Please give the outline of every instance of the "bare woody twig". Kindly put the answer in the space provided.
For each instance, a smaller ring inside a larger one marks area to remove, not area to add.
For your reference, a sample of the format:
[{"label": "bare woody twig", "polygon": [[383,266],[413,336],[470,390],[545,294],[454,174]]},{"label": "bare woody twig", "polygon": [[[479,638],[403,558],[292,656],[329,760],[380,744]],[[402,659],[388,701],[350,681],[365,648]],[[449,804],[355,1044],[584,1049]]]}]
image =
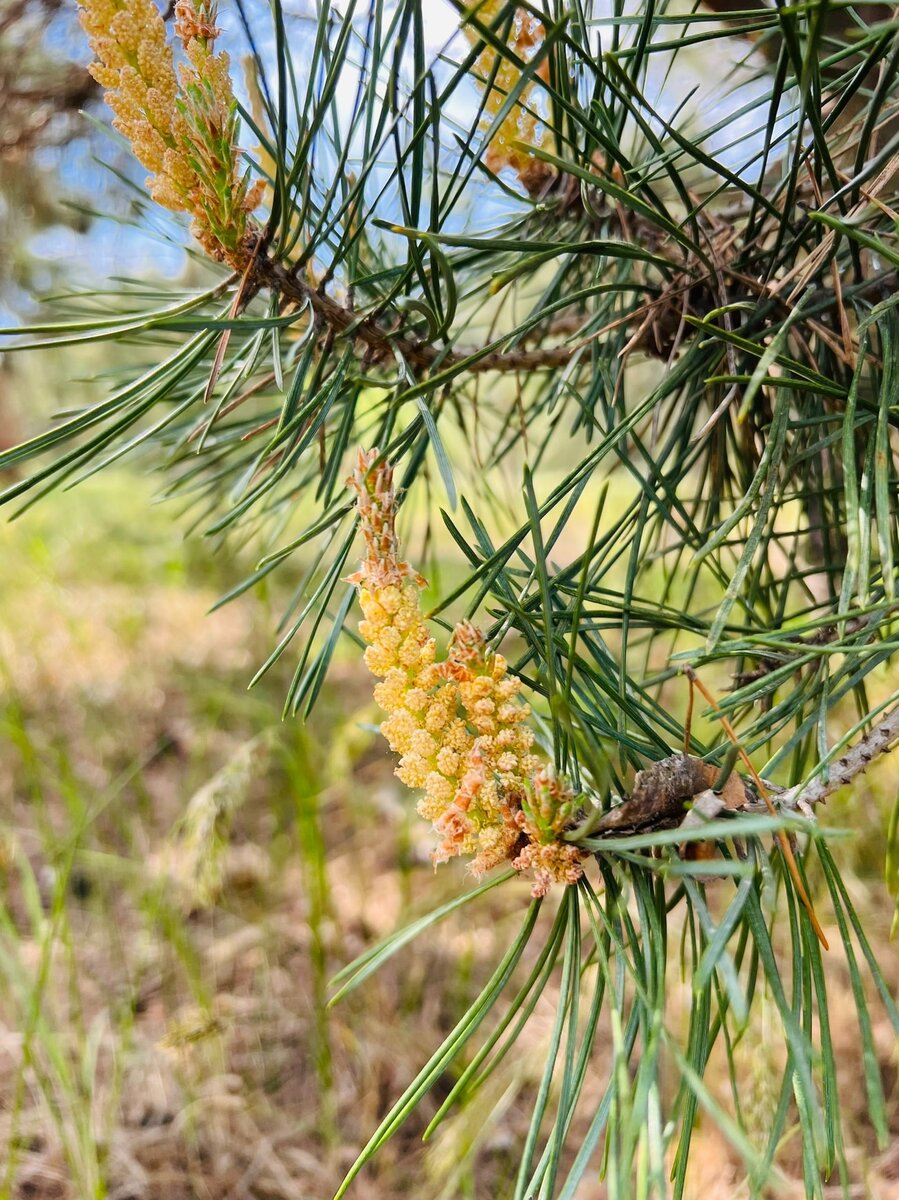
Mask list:
[{"label": "bare woody twig", "polygon": [[398,354],[414,367],[426,369],[437,366],[444,371],[464,365],[469,372],[482,372],[496,370],[528,370],[560,367],[568,363],[583,343],[578,342],[560,346],[530,350],[514,349],[509,351],[445,350],[426,341],[388,332],[371,317],[361,318],[354,312],[271,259],[262,255],[258,261],[258,284],[273,288],[285,297],[310,307],[315,316],[339,336],[350,337],[364,345],[374,360],[394,358]]},{"label": "bare woody twig", "polygon": [[777,796],[778,805],[782,808],[810,808],[823,801],[832,793],[851,782],[856,776],[864,772],[874,758],[888,751],[899,738],[899,704],[854,745],[847,750],[840,759],[831,765],[826,776],[820,774],[808,783],[795,786]]}]

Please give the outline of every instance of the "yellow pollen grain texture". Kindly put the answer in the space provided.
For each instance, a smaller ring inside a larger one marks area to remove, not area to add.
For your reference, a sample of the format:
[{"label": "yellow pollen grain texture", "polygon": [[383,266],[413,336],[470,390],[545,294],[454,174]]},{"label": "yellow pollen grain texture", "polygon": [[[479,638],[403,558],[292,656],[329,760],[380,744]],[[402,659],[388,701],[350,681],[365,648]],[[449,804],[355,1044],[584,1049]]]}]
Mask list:
[{"label": "yellow pollen grain texture", "polygon": [[399,758],[396,774],[405,785],[422,793],[417,811],[433,824],[440,840],[433,854],[436,863],[460,854],[473,855],[472,867],[479,874],[509,859],[520,870],[533,872],[533,895],[544,895],[553,882],[575,883],[581,873],[581,853],[557,837],[574,817],[570,793],[543,768],[533,751],[533,735],[526,723],[530,708],[519,699],[520,682],[510,675],[504,656],[489,651],[480,632],[467,621],[456,625],[446,658],[441,662],[421,611],[420,596],[424,582],[400,556],[395,526],[397,501],[390,467],[379,461],[375,450],[360,454],[352,482],[367,554],[355,577],[363,617],[358,630],[367,644],[364,661],[379,681],[373,690],[377,704],[387,714],[380,731]]},{"label": "yellow pollen grain texture", "polygon": [[217,33],[214,4],[209,0],[179,0],[176,6],[176,31],[184,61],[176,68],[173,47],[169,42],[162,15],[153,0],[82,0],[78,14],[95,56],[91,72],[104,89],[113,117],[113,126],[127,138],[138,161],[151,173],[147,181],[150,194],[162,207],[191,214],[193,234],[210,255],[240,269],[249,261],[256,235],[250,215],[261,194],[241,171],[236,112],[227,53],[213,53],[212,46]]}]

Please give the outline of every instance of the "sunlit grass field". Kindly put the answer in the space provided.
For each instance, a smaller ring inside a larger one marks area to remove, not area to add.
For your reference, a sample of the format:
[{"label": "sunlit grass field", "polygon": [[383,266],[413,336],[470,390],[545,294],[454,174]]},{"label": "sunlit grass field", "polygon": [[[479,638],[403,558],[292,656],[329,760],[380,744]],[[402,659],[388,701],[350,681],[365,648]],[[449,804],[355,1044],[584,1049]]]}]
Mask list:
[{"label": "sunlit grass field", "polygon": [[[292,664],[289,654],[250,692],[246,686],[274,643],[281,597],[257,592],[211,613],[215,600],[239,580],[248,563],[218,555],[201,539],[183,541],[172,505],[153,505],[153,480],[124,469],[48,499],[16,523],[0,527],[0,737],[0,1197],[144,1200],[328,1197],[393,1099],[453,1025],[497,961],[527,899],[525,884],[501,889],[413,943],[338,1005],[328,1008],[329,978],[367,946],[472,883],[462,869],[430,867],[430,834],[392,773],[358,651],[347,643],[309,725],[280,718]],[[447,1091],[444,1085],[356,1183],[358,1197],[503,1197],[510,1192],[553,1014],[550,987],[519,1044],[479,1095],[422,1148],[419,1135]],[[867,1116],[856,1019],[845,964],[831,951],[832,1018],[849,1122],[848,1155],[860,1196],[899,1196],[899,1107],[896,1051],[889,1025],[871,1005],[878,1064],[890,1101],[894,1146],[878,1154]],[[888,939],[893,906],[883,880],[884,830],[895,792],[895,767],[887,761],[851,796],[832,801],[823,820],[853,833],[833,845],[891,987],[899,991],[898,955]],[[764,1115],[777,1100],[772,1076],[786,1049],[767,1036],[775,1014],[763,998],[735,1055],[747,1112]],[[740,1160],[708,1118],[695,1137],[692,1197],[741,1196]],[[794,1131],[782,1148],[787,1194],[800,1195],[799,1140]],[[602,1095],[612,1055],[601,1039],[583,1111]],[[686,1022],[691,1002],[689,980],[671,979],[674,1010]],[[578,1197],[604,1197],[599,1162]],[[721,1058],[720,1099],[729,1092]],[[819,891],[822,922],[833,922]]]}]

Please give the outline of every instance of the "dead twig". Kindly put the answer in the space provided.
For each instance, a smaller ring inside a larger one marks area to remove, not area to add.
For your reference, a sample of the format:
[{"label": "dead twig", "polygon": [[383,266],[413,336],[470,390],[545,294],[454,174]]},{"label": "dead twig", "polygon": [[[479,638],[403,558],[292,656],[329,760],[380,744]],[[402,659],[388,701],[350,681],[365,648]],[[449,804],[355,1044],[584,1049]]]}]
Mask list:
[{"label": "dead twig", "polygon": [[781,808],[797,809],[801,811],[810,810],[840,788],[850,783],[853,779],[866,770],[874,758],[888,751],[899,739],[899,704],[865,735],[851,747],[834,763],[829,766],[827,774],[817,776],[809,782],[786,790],[778,796],[778,803]]}]

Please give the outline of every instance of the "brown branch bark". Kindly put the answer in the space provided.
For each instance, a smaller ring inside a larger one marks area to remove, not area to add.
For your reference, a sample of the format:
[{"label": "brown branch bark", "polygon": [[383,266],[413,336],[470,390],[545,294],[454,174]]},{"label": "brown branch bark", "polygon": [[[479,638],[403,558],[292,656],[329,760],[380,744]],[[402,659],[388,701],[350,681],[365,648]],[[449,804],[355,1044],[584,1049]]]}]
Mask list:
[{"label": "brown branch bark", "polygon": [[894,709],[829,767],[828,776],[818,776],[806,785],[798,785],[776,796],[778,806],[805,811],[822,802],[831,794],[851,782],[866,770],[874,758],[888,751],[899,739],[899,704]]},{"label": "brown branch bark", "polygon": [[[676,279],[658,295],[602,329],[566,344],[529,348],[523,345],[504,351],[473,346],[454,349],[438,346],[423,338],[416,338],[399,329],[388,330],[375,315],[363,316],[329,296],[322,287],[314,287],[284,265],[268,257],[262,243],[252,265],[252,285],[245,289],[244,302],[262,288],[272,289],[286,301],[309,307],[315,319],[338,337],[349,338],[361,345],[369,362],[389,361],[400,357],[418,372],[463,370],[470,373],[529,371],[554,369],[567,365],[584,347],[622,323],[649,324],[638,344],[644,352],[666,358],[670,349],[667,325],[670,308],[679,322],[683,293],[693,293],[697,300],[688,306],[700,315],[720,302],[719,296],[705,292],[709,278],[702,273],[686,281]],[[560,317],[549,326],[548,336],[577,333],[577,324],[569,318]],[[881,294],[893,276],[886,274],[861,291]],[[746,285],[748,281],[724,263],[721,269],[732,281]],[[817,335],[827,339],[829,331],[818,321],[810,323]],[[750,294],[758,291],[757,285],[747,287]],[[525,341],[533,340],[534,331],[524,336]]]},{"label": "brown branch bark", "polygon": [[360,318],[357,314],[264,255],[260,255],[256,268],[257,285],[270,287],[296,303],[308,304],[315,316],[339,337],[348,337],[363,344],[371,359],[379,361],[400,356],[416,368],[426,370],[436,366],[443,371],[465,364],[466,371],[475,372],[550,369],[565,365],[585,343],[581,341],[567,345],[535,349],[518,349],[480,353],[479,349],[444,350],[423,339],[415,339],[400,333],[392,334],[371,317]]}]

